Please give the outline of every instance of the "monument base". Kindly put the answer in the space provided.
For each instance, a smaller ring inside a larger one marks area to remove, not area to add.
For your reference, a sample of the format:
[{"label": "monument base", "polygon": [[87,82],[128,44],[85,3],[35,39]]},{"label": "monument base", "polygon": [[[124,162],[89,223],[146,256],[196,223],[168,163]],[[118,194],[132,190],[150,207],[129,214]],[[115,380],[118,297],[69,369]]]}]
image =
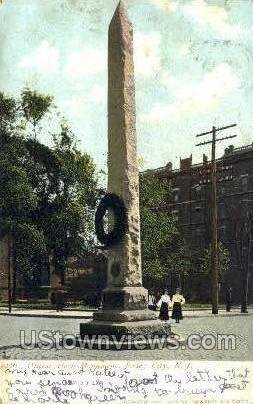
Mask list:
[{"label": "monument base", "polygon": [[170,346],[176,347],[179,343],[177,336],[171,332],[171,325],[156,319],[143,321],[116,323],[104,321],[93,321],[86,323],[80,324],[80,337],[76,341],[76,346],[78,346],[90,349],[103,349],[120,350],[145,349],[164,348]]},{"label": "monument base", "polygon": [[87,336],[89,337],[94,336],[103,336],[114,337],[118,339],[124,336],[126,337],[130,335],[133,339],[138,336],[143,336],[144,338],[148,338],[156,336],[160,336],[159,337],[172,335],[171,328],[170,324],[161,321],[156,319],[157,320],[132,321],[119,323],[106,321],[98,321],[94,320],[90,322],[80,324],[80,333],[81,339]]},{"label": "monument base", "polygon": [[104,310],[102,309],[95,312],[94,312],[93,316],[93,320],[95,321],[102,322],[106,321],[107,322],[114,322],[118,323],[129,322],[136,322],[150,320],[157,320],[157,314],[153,311],[147,309],[137,310]]},{"label": "monument base", "polygon": [[[80,337],[76,341],[76,346],[91,349],[102,349],[119,350],[158,349],[165,348],[169,346],[176,347],[182,342],[178,339],[178,336],[171,332],[171,328],[170,324],[156,320],[133,322],[115,323],[103,321],[96,321],[92,321],[84,324],[80,324]],[[70,341],[70,345],[74,342]]]},{"label": "monument base", "polygon": [[67,338],[61,341],[61,345],[76,346],[83,350],[132,350],[155,349],[160,349],[172,347],[172,349],[176,349],[185,342],[185,341],[171,331],[170,323],[157,320],[149,320],[130,322],[117,323],[106,321],[92,321],[80,324],[80,335],[74,340],[71,338]]},{"label": "monument base", "polygon": [[169,324],[160,322],[158,319],[153,321],[145,321],[141,322],[137,325],[136,323],[125,323],[119,324],[115,323],[99,322],[92,321],[92,322],[80,325],[80,331],[81,335],[74,340],[68,338],[64,340],[64,344],[79,347],[84,350],[86,349],[103,350],[132,350],[155,349],[161,349],[171,347],[175,349],[185,342],[177,335],[171,332],[171,328]]},{"label": "monument base", "polygon": [[123,348],[127,345],[127,349],[134,349],[136,344],[140,343],[143,348],[152,345],[152,339],[157,338],[162,338],[166,340],[165,342],[174,335],[171,331],[171,326],[167,322],[163,322],[158,319],[158,313],[147,309],[148,291],[142,287],[127,287],[121,288],[111,287],[104,290],[103,297],[103,308],[93,313],[93,320],[87,323],[80,323],[80,344],[88,340],[92,341],[92,347],[97,348],[102,345],[109,346],[109,349],[114,349],[116,344]]}]

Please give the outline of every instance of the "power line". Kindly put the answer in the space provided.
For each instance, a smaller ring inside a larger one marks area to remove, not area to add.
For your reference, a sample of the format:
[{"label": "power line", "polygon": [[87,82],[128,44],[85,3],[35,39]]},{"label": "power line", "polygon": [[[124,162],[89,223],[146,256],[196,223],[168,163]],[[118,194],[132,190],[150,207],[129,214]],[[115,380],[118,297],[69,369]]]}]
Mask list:
[{"label": "power line", "polygon": [[[225,138],[216,139],[216,142],[221,141],[232,138],[236,137],[238,135],[230,135],[232,136],[223,137]],[[206,145],[206,144],[210,144],[212,143],[212,139],[211,141],[203,142],[195,145],[197,146]]]},{"label": "power line", "polygon": [[[216,132],[227,129],[233,127],[237,126],[237,124],[234,124],[226,126],[219,128],[215,128],[215,130]],[[210,131],[206,132],[196,135],[196,137],[205,136],[203,135],[211,134],[213,133],[213,129]]]}]

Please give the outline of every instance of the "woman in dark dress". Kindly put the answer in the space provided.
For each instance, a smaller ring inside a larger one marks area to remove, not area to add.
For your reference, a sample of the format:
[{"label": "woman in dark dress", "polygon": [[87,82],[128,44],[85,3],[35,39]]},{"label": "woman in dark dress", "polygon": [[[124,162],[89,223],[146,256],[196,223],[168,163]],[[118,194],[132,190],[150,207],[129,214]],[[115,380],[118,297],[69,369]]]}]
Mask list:
[{"label": "woman in dark dress", "polygon": [[180,322],[178,321],[183,319],[182,312],[182,306],[185,302],[185,299],[181,293],[180,289],[178,288],[172,298],[172,308],[173,306],[172,313],[172,318],[176,320],[176,324]]},{"label": "woman in dark dress", "polygon": [[165,321],[169,320],[169,307],[171,306],[171,302],[170,298],[168,294],[168,293],[167,289],[161,297],[157,305],[159,307],[160,307],[159,319]]}]

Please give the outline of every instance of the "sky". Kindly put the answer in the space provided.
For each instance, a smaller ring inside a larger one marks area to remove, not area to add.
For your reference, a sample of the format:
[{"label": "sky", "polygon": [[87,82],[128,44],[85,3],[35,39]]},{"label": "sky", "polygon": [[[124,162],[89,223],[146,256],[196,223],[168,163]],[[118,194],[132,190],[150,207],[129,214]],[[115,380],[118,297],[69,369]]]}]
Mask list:
[{"label": "sky", "polygon": [[[194,163],[201,162],[203,152],[210,156],[210,146],[196,147],[196,134],[210,130],[213,125],[219,127],[236,123],[237,127],[219,133],[220,137],[237,134],[236,138],[220,143],[217,150],[219,157],[232,142],[236,147],[253,143],[253,0],[125,0],[125,5],[134,30],[134,50],[138,155],[141,170],[160,167],[172,161],[174,169],[178,167],[180,157],[187,157],[192,153]],[[90,153],[99,168],[105,168],[107,156],[107,38],[108,26],[119,0],[2,0],[0,7],[0,90],[17,97],[25,85],[40,92],[52,95],[59,110],[66,118],[80,142],[80,148]],[[40,141],[50,144],[50,136],[43,131]]]}]

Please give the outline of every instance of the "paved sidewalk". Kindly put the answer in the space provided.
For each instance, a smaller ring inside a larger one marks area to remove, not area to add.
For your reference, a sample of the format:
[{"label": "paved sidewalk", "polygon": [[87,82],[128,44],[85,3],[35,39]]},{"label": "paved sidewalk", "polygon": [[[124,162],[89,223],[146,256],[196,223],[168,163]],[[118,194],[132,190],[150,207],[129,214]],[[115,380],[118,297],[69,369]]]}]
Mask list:
[{"label": "paved sidewalk", "polygon": [[[67,309],[60,312],[50,309],[43,310],[33,309],[34,310],[28,309],[13,308],[11,314],[6,307],[0,307],[0,316],[32,317],[55,318],[85,319],[91,319],[93,314],[93,310],[69,310]],[[211,308],[205,309],[199,309],[189,309],[183,310],[183,315],[185,318],[216,317],[218,316],[211,313]],[[253,309],[252,307],[248,309],[248,314],[241,313],[239,308],[233,308],[230,312],[226,312],[224,309],[220,309],[219,312],[218,317],[248,316],[253,314]],[[159,315],[159,311],[157,311],[157,316]]]},{"label": "paved sidewalk", "polygon": [[218,317],[225,317],[244,316],[253,315],[253,310],[252,308],[248,309],[248,313],[241,313],[239,308],[232,309],[230,312],[226,312],[226,310],[225,309],[221,309],[219,310],[219,314],[217,315],[212,314],[211,309],[212,308],[203,310],[196,309],[190,310],[183,310],[183,316],[189,318],[211,317],[213,318]]},{"label": "paved sidewalk", "polygon": [[29,309],[25,309],[23,310],[19,308],[13,308],[11,313],[8,312],[8,308],[4,307],[0,307],[0,316],[4,316],[23,317],[33,317],[58,318],[83,319],[87,319],[92,318],[93,312],[94,311],[88,310],[79,311],[69,310],[65,310],[58,312],[57,311],[52,309],[52,310],[48,309],[44,310],[33,309],[33,310]]}]

